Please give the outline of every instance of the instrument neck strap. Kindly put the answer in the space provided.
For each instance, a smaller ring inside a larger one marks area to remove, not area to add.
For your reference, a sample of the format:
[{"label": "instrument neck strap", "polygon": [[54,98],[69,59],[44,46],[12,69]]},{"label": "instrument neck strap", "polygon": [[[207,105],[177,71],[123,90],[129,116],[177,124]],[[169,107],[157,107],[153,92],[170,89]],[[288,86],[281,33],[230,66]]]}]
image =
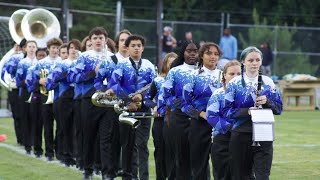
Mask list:
[{"label": "instrument neck strap", "polygon": [[131,61],[132,66],[135,70],[136,71],[135,82],[135,88],[137,91],[138,78],[138,74],[139,76],[138,72],[140,68],[142,63],[142,59],[139,60],[138,67],[136,65],[135,61],[130,57],[129,56],[130,63]]}]

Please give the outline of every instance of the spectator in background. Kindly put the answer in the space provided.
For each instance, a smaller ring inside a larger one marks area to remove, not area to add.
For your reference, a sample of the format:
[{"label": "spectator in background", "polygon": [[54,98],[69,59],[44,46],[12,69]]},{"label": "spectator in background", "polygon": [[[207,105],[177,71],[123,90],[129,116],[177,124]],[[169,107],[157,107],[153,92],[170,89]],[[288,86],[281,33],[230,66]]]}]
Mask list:
[{"label": "spectator in background", "polygon": [[269,43],[265,42],[260,45],[260,49],[263,55],[262,62],[261,70],[263,75],[269,76],[270,78],[271,74],[271,65],[273,61],[273,54]]},{"label": "spectator in background", "polygon": [[223,52],[221,59],[226,59],[230,60],[237,59],[237,50],[238,52],[237,40],[231,33],[231,29],[229,28],[225,28],[223,34],[223,36],[221,37],[219,45],[222,50],[222,54]]},{"label": "spectator in background", "polygon": [[166,55],[167,54],[173,51],[173,50],[176,46],[176,40],[172,35],[172,33],[173,29],[171,27],[167,26],[165,26],[163,30],[163,44],[161,58],[159,61],[158,66],[159,69],[161,69],[162,64],[163,60]]},{"label": "spectator in background", "polygon": [[[192,32],[190,31],[186,31],[185,34],[185,39],[183,40],[179,40],[179,42],[177,44],[178,48],[181,47],[184,42],[189,41],[193,41]],[[177,51],[179,51],[178,49]]]}]

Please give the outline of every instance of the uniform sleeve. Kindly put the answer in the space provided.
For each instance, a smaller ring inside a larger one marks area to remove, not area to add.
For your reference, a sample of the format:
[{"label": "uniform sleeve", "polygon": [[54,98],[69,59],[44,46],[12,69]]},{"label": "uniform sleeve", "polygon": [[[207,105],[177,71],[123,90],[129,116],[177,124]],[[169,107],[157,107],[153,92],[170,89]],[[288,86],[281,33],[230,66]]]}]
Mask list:
[{"label": "uniform sleeve", "polygon": [[55,78],[55,71],[52,71],[56,68],[53,68],[53,70],[51,70],[47,76],[46,88],[48,92],[49,91],[57,87],[58,86],[58,82],[56,82],[54,76]]},{"label": "uniform sleeve", "polygon": [[76,63],[73,63],[68,69],[67,77],[67,81],[71,83],[74,83],[75,81],[76,75],[77,71],[76,73],[76,66],[75,68]]},{"label": "uniform sleeve", "polygon": [[224,108],[220,105],[224,104],[220,101],[224,101],[224,98],[219,99],[219,93],[216,91],[215,91],[210,98],[208,103],[206,113],[207,121],[213,128],[218,129],[220,133],[224,134],[231,129],[232,124],[228,122],[228,118],[224,117],[222,113],[222,108]]},{"label": "uniform sleeve", "polygon": [[261,107],[266,108],[270,108],[273,112],[273,114],[278,115],[280,115],[283,109],[283,105],[282,100],[280,96],[280,94],[276,89],[274,85],[274,83],[271,87],[270,85],[270,90],[266,92],[267,93],[262,92],[262,95],[266,95],[267,99],[267,102]]},{"label": "uniform sleeve", "polygon": [[[166,105],[170,107],[171,110],[174,110],[175,105],[178,103],[181,103],[181,101],[182,100],[176,98],[175,93],[174,86],[175,88],[174,73],[175,75],[174,71],[170,70],[167,76],[163,86],[163,98],[165,102]],[[178,101],[180,100],[180,102]]]},{"label": "uniform sleeve", "polygon": [[230,119],[234,119],[235,121],[239,118],[243,118],[244,117],[248,118],[248,116],[251,116],[248,113],[249,108],[247,107],[243,108],[239,108],[235,107],[235,103],[234,100],[236,93],[236,84],[233,82],[232,82],[227,85],[227,86],[225,98],[225,106],[223,109],[223,115],[228,118]]},{"label": "uniform sleeve", "polygon": [[153,81],[149,89],[144,97],[144,104],[148,107],[152,108],[156,106],[156,104],[153,100],[157,93],[157,88],[155,82],[156,81]]},{"label": "uniform sleeve", "polygon": [[166,104],[163,97],[163,89],[164,91],[163,85],[160,89],[157,102],[157,111],[160,116],[165,116],[166,110]]},{"label": "uniform sleeve", "polygon": [[93,63],[92,65],[87,58],[89,57],[81,56],[80,56],[77,62],[76,67],[76,68],[78,72],[76,76],[76,83],[83,82],[93,79],[96,75],[95,71],[95,67],[93,67]]},{"label": "uniform sleeve", "polygon": [[196,78],[195,75],[191,75],[189,79],[190,79],[183,87],[182,93],[184,101],[185,101],[184,105],[183,105],[181,110],[189,116],[193,118],[198,119],[201,112],[202,111],[197,110],[193,105],[193,102],[195,98],[194,93],[194,85],[195,87],[194,79]]},{"label": "uniform sleeve", "polygon": [[7,61],[5,69],[11,76],[11,77],[16,74],[18,61],[17,57],[13,56]]},{"label": "uniform sleeve", "polygon": [[32,79],[34,75],[33,74],[35,67],[36,66],[32,66],[28,68],[26,78],[26,84],[29,92],[33,92],[37,89],[36,88],[35,84],[34,84]]},{"label": "uniform sleeve", "polygon": [[97,73],[94,80],[94,86],[96,90],[100,90],[103,86],[103,82],[106,77],[107,71],[106,67],[107,67],[106,61],[103,61],[101,64]]},{"label": "uniform sleeve", "polygon": [[117,95],[118,96],[119,96],[123,90],[121,86],[121,83],[123,75],[123,70],[120,64],[118,64],[113,72],[111,76],[110,83],[108,83],[109,89],[112,89]]},{"label": "uniform sleeve", "polygon": [[23,73],[23,64],[21,63],[19,63],[17,68],[16,77],[16,83],[17,87],[23,87],[24,82],[23,75],[24,71]]}]

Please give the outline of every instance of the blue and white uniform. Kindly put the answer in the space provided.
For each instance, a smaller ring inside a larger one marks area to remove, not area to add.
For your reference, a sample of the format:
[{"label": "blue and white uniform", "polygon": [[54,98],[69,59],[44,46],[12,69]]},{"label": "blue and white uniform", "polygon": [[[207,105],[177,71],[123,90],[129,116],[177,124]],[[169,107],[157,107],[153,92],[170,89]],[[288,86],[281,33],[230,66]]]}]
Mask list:
[{"label": "blue and white uniform", "polygon": [[[191,167],[193,178],[198,179],[207,179],[207,173],[209,156],[211,148],[211,131],[212,127],[208,124],[206,120],[200,117],[200,112],[206,112],[206,110],[209,99],[214,91],[221,86],[220,79],[220,70],[210,70],[204,66],[198,70],[194,70],[191,74],[190,79],[188,83],[184,85],[183,92],[183,98],[185,102],[181,110],[192,118],[191,119],[189,130],[190,154],[191,163]],[[203,153],[198,153],[200,151]]]},{"label": "blue and white uniform", "polygon": [[208,102],[206,114],[207,122],[213,127],[213,131],[212,135],[213,139],[211,150],[211,156],[213,167],[213,174],[215,179],[231,179],[231,174],[229,169],[230,167],[230,161],[231,157],[229,153],[229,144],[231,132],[230,132],[233,124],[233,120],[223,116],[223,110],[225,103],[225,91],[223,87],[214,91]]},{"label": "blue and white uniform", "polygon": [[[195,66],[184,63],[184,64],[178,66],[171,69],[166,77],[165,82],[163,86],[163,98],[166,104],[167,108],[170,108],[170,114],[168,120],[170,128],[167,133],[173,136],[165,142],[169,149],[172,149],[172,158],[179,162],[176,166],[176,177],[180,179],[187,179],[191,177],[190,155],[189,142],[188,138],[189,134],[190,119],[188,115],[181,111],[181,108],[184,106],[185,102],[182,97],[183,86],[191,81],[191,73],[195,68]],[[168,167],[171,171],[167,173],[170,173],[173,169],[173,167]]]},{"label": "blue and white uniform", "polygon": [[[231,162],[232,175],[241,179],[250,176],[252,169],[252,165],[257,180],[258,179],[269,179],[272,162],[273,150],[273,141],[267,141],[259,142],[261,146],[252,146],[252,124],[251,117],[248,113],[249,107],[254,107],[257,96],[258,76],[252,78],[243,73],[243,76],[239,76],[232,79],[227,86],[225,98],[225,106],[223,110],[224,117],[229,118],[234,120],[234,124],[232,129],[230,141],[229,151],[232,157]],[[262,76],[261,96],[266,96],[267,100],[261,107],[271,109],[275,115],[279,115],[282,111],[282,103],[280,95],[271,79],[266,76]]]},{"label": "blue and white uniform", "polygon": [[[151,83],[155,77],[155,73],[154,66],[149,60],[145,59],[140,59],[139,62],[135,62],[134,60],[130,58],[125,58],[123,62],[119,62],[115,70],[113,71],[111,80],[110,81],[110,86],[108,85],[114,91],[118,97],[122,99],[126,102],[131,102],[131,99],[128,98],[128,95],[135,92],[140,89]],[[139,157],[139,171],[140,177],[148,178],[148,159],[149,153],[147,144],[148,142],[150,132],[151,120],[149,119],[141,119],[141,123],[137,130],[137,135],[135,139],[133,157],[133,161],[135,165],[132,168],[133,178],[137,178],[137,174],[138,168],[136,163],[138,162],[137,158]],[[131,127],[127,125],[120,125],[120,130],[121,134],[126,140],[121,143],[123,151],[122,152],[122,157],[126,157],[128,148],[128,140],[129,132],[131,132]],[[142,108],[137,111],[150,112],[150,108],[149,108],[142,104]],[[123,165],[124,172],[128,172],[127,163],[125,159],[122,163]],[[145,93],[142,93],[143,98]],[[139,155],[136,154],[139,150]]]}]

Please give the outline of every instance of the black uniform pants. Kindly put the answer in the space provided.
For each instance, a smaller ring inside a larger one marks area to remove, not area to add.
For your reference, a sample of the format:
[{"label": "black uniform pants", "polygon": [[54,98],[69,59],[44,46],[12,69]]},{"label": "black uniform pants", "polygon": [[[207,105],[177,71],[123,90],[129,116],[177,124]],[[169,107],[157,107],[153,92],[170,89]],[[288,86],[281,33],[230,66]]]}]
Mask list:
[{"label": "black uniform pants", "polygon": [[53,132],[54,124],[53,109],[52,104],[41,104],[41,114],[43,122],[44,129],[45,145],[45,156],[48,157],[54,157],[54,134]]},{"label": "black uniform pants", "polygon": [[62,146],[62,151],[64,162],[65,160],[67,164],[69,162],[72,160],[73,150],[73,104],[72,98],[60,98],[60,101],[59,112],[61,122],[62,132],[63,132],[62,141],[63,145]]},{"label": "black uniform pants", "polygon": [[207,180],[208,176],[209,156],[211,148],[211,140],[212,126],[204,119],[199,117],[199,119],[196,119],[192,118],[190,122],[189,133],[190,153],[191,167],[192,175],[193,179],[202,180]]},{"label": "black uniform pants", "polygon": [[[133,146],[133,151],[131,155],[132,159],[131,162],[132,166],[131,167],[132,171],[131,171],[133,178],[137,178],[138,171],[139,169],[139,179],[142,180],[148,180],[149,178],[148,163],[149,151],[147,146],[149,137],[150,136],[151,120],[148,118],[142,118],[144,119],[139,119],[141,123],[138,127],[135,132],[135,142]],[[128,153],[128,140],[129,135],[132,131],[132,127],[126,124],[120,123],[120,135],[122,150],[122,164],[124,172],[128,172],[127,169],[128,169],[127,165]],[[150,112],[149,108],[144,107],[139,111],[142,112]],[[122,178],[125,179],[127,178]]]},{"label": "black uniform pants", "polygon": [[64,137],[61,117],[61,113],[67,112],[67,110],[63,109],[62,112],[60,107],[61,105],[61,98],[58,98],[58,99],[54,101],[52,106],[53,110],[53,116],[56,122],[55,136],[54,141],[54,148],[56,152],[56,158],[61,161],[64,161],[63,154],[63,145],[64,147],[63,141],[63,137]]},{"label": "black uniform pants", "polygon": [[155,149],[154,151],[154,155],[156,170],[156,179],[159,180],[165,180],[166,175],[165,170],[165,151],[163,135],[164,118],[162,117],[156,117],[158,118],[154,118],[153,126],[152,127],[152,131],[153,141]]},{"label": "black uniform pants", "polygon": [[43,154],[42,143],[43,122],[42,120],[41,113],[41,99],[40,94],[35,95],[35,93],[34,93],[31,100],[30,109],[31,118],[33,123],[32,131],[33,135],[34,154],[37,155],[41,155]]},{"label": "black uniform pants", "polygon": [[190,180],[191,178],[191,174],[190,153],[190,148],[188,136],[189,136],[189,131],[190,123],[189,116],[179,110],[176,110],[170,113],[170,121],[173,126],[173,129],[175,129],[175,133],[174,138],[172,138],[175,142],[175,147],[176,167],[176,180]]},{"label": "black uniform pants", "polygon": [[175,135],[175,131],[173,123],[169,120],[168,120],[164,123],[163,127],[163,131],[164,147],[164,151],[165,166],[164,164],[165,177],[168,177],[168,180],[174,180],[175,178],[175,160],[175,141],[174,139]]},{"label": "black uniform pants", "polygon": [[107,117],[107,112],[105,108],[97,107],[92,104],[91,98],[82,98],[82,109],[84,117],[83,122],[83,137],[84,141],[83,148],[83,158],[85,173],[90,175],[93,171],[94,155],[94,147],[97,137],[97,131],[100,135],[100,150],[102,169],[102,173],[106,175],[110,168],[112,159],[111,154],[111,131],[112,123],[106,119],[106,115]]},{"label": "black uniform pants", "polygon": [[229,132],[226,134],[219,134],[214,137],[211,150],[211,157],[213,168],[213,175],[215,180],[231,180],[230,164],[231,156],[229,150],[229,145],[231,133]]},{"label": "black uniform pants", "polygon": [[73,102],[73,109],[74,111],[73,118],[75,126],[75,132],[76,146],[75,155],[77,163],[79,167],[83,167],[83,157],[82,159],[83,153],[83,140],[82,121],[83,117],[82,112],[83,114],[81,107],[81,99],[75,99]]},{"label": "black uniform pants", "polygon": [[20,95],[19,98],[19,103],[21,118],[21,125],[23,133],[23,145],[25,146],[25,150],[27,151],[31,151],[31,146],[33,145],[32,128],[32,122],[30,116],[30,104],[26,102],[30,96],[30,93],[27,92],[27,89],[22,89],[21,97]]},{"label": "black uniform pants", "polygon": [[259,142],[261,146],[252,146],[252,133],[247,133],[232,131],[231,135],[230,144],[231,160],[232,180],[245,180],[249,179],[252,172],[252,166],[257,180],[269,180],[269,177],[272,163],[273,153],[273,142]]},{"label": "black uniform pants", "polygon": [[22,138],[23,136],[21,124],[21,115],[19,111],[19,89],[12,89],[12,91],[8,91],[8,98],[10,105],[12,113],[12,116],[14,121],[14,125],[15,133],[18,145],[23,143]]}]

